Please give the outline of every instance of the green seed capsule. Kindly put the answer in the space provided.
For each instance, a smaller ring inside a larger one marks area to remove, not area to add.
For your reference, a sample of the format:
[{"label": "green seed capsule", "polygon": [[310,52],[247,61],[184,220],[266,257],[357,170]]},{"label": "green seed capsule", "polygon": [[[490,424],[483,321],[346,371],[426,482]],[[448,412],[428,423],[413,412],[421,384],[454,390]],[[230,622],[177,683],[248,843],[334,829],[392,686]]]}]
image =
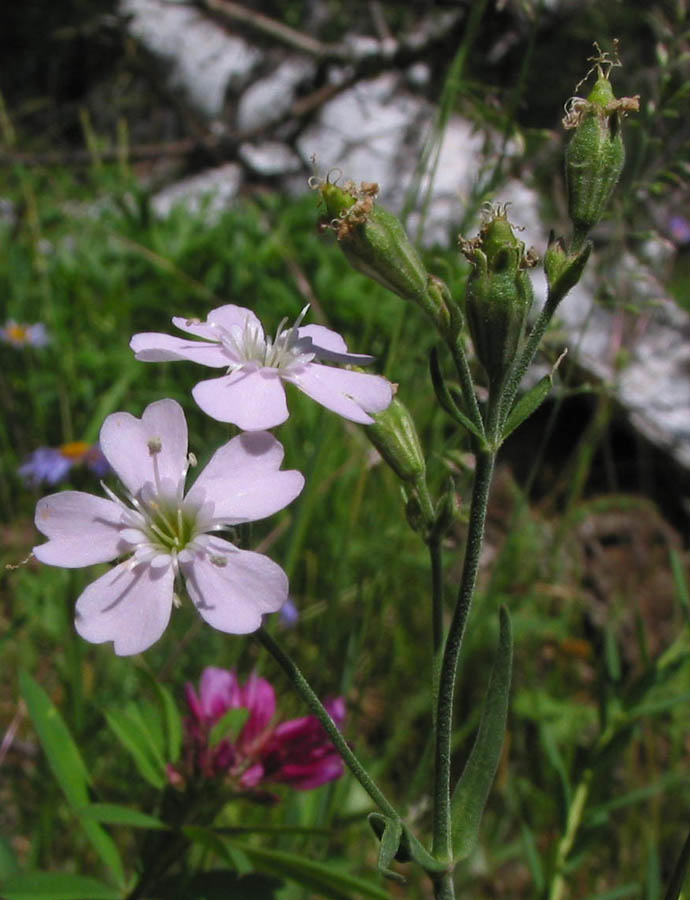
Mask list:
[{"label": "green seed capsule", "polygon": [[605,76],[600,69],[598,78],[587,99],[577,98],[571,99],[563,125],[575,130],[564,155],[570,217],[574,225],[576,243],[580,243],[586,235],[602,218],[623,168],[625,157],[621,128],[621,120],[623,113],[640,108],[638,97],[616,99],[608,77],[608,71]]},{"label": "green seed capsule", "polygon": [[327,181],[318,185],[329,219],[326,224],[333,228],[342,249],[353,268],[370,277],[405,300],[423,303],[426,295],[428,277],[424,266],[416,250],[409,240],[401,223],[392,213],[374,202],[378,191],[377,184],[362,183],[358,189],[352,182],[347,182],[342,188]]},{"label": "green seed capsule", "polygon": [[492,212],[492,218],[481,230],[479,236],[471,241],[463,241],[461,247],[473,266],[467,285],[465,312],[468,325],[477,356],[484,367],[491,383],[497,384],[503,379],[517,352],[523,336],[526,320],[533,301],[533,290],[525,270],[535,263],[531,253],[525,253],[524,244],[515,237],[504,209]]}]

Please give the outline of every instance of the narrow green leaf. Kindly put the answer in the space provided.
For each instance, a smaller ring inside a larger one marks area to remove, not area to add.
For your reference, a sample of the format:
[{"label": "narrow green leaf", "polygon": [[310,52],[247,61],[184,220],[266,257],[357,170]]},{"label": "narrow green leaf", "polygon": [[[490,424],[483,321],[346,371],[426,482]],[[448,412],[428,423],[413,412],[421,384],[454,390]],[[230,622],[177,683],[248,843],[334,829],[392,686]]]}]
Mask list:
[{"label": "narrow green leaf", "polygon": [[226,737],[232,741],[236,738],[246,722],[249,716],[249,710],[245,708],[235,708],[228,710],[216,724],[212,727],[209,737],[209,743],[212,748]]},{"label": "narrow green leaf", "polygon": [[401,875],[390,868],[393,861],[398,855],[401,839],[403,835],[403,827],[400,819],[384,816],[378,813],[371,813],[368,817],[369,823],[380,841],[377,868],[382,876],[404,884],[405,880]]},{"label": "narrow green leaf", "polygon": [[101,803],[91,803],[90,805],[79,811],[79,815],[82,820],[91,820],[103,823],[156,830],[164,830],[169,827],[158,818],[119,804]]},{"label": "narrow green leaf", "polygon": [[453,793],[451,810],[453,830],[453,847],[456,860],[466,858],[476,844],[482,816],[499,761],[505,735],[512,667],[512,640],[510,619],[507,611],[503,606],[500,611],[500,628],[498,649],[486,696],[481,720],[475,741],[461,777]]},{"label": "narrow green leaf", "polygon": [[524,852],[524,858],[530,870],[534,886],[534,891],[535,895],[541,895],[545,885],[545,878],[543,868],[534,833],[524,821],[521,826],[521,833]]},{"label": "narrow green leaf", "polygon": [[29,872],[13,876],[2,883],[0,889],[4,900],[118,900],[120,893],[117,889],[88,877],[58,872]]},{"label": "narrow green leaf", "polygon": [[178,761],[182,747],[183,729],[182,718],[177,705],[170,691],[156,679],[151,679],[161,705],[167,742],[167,757],[169,762],[174,764]]},{"label": "narrow green leaf", "polygon": [[[79,750],[59,712],[45,692],[27,672],[20,672],[20,688],[50,767],[70,806],[77,813],[89,805],[88,786],[89,776]],[[79,819],[82,828],[92,845],[119,883],[124,883],[124,873],[120,856],[116,846],[110,837],[97,822]]]},{"label": "narrow green leaf", "polygon": [[233,846],[242,850],[255,866],[256,870],[267,874],[290,879],[314,891],[324,900],[351,900],[362,897],[378,900],[389,900],[389,894],[376,884],[370,881],[350,875],[331,865],[315,862],[296,854],[257,847],[247,844],[232,841]]},{"label": "narrow green leaf", "polygon": [[71,806],[76,809],[87,805],[89,776],[81,755],[61,715],[41,686],[26,672],[21,671],[19,678],[21,692],[52,772]]},{"label": "narrow green leaf", "polygon": [[461,392],[455,385],[452,394],[441,371],[437,350],[433,348],[430,354],[430,373],[434,389],[439,403],[446,412],[467,430],[483,442],[485,437],[460,407],[465,403]]},{"label": "narrow green leaf", "polygon": [[137,769],[143,778],[156,789],[162,789],[166,783],[164,766],[162,766],[152,757],[148,740],[136,726],[127,712],[120,710],[111,710],[104,713],[107,721],[111,729],[124,748],[130,753]]},{"label": "narrow green leaf", "polygon": [[166,761],[165,757],[166,743],[159,711],[157,707],[145,701],[140,701],[136,703],[129,703],[125,709],[125,713],[129,717],[142,740],[142,744],[147,747],[150,756],[161,770],[165,771]]},{"label": "narrow green leaf", "polygon": [[519,399],[508,416],[503,430],[502,439],[503,441],[544,402],[552,387],[552,376],[550,374],[545,376]]}]

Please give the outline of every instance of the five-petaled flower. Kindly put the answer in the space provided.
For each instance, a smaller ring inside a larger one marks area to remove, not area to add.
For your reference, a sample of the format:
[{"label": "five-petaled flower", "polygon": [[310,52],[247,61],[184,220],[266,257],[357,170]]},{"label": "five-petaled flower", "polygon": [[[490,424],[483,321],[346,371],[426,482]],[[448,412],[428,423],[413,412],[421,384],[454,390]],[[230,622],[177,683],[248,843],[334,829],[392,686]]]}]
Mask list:
[{"label": "five-petaled flower", "polygon": [[279,470],[283,457],[283,447],[269,432],[242,433],[218,449],[185,496],[185,477],[192,458],[187,454],[187,426],[181,406],[170,398],[150,404],[139,419],[125,411],[107,416],[100,433],[100,448],[127,491],[126,503],[104,485],[110,500],[71,490],[41,498],[36,507],[35,525],[49,540],[33,549],[37,559],[51,565],[72,568],[127,558],[85,589],[76,604],[76,629],[85,639],[95,643],[113,641],[117,655],[129,655],[148,649],[161,635],[170,620],[176,578],[183,577],[188,594],[203,618],[212,626],[227,633],[249,633],[260,627],[262,614],[278,610],[288,597],[288,580],[282,569],[265,555],[239,549],[214,533],[227,527],[264,518],[287,506],[301,491],[305,479],[296,470]]},{"label": "five-petaled flower", "polygon": [[159,333],[141,333],[133,336],[130,345],[138,359],[144,361],[189,360],[211,367],[227,369],[225,375],[197,383],[192,392],[195,401],[206,414],[220,421],[233,423],[245,430],[259,430],[275,427],[289,418],[283,382],[291,383],[320,404],[348,419],[365,424],[372,424],[371,413],[382,412],[392,400],[392,386],[388,380],[380,376],[324,365],[317,361],[359,365],[370,363],[373,357],[348,353],[345,341],[334,331],[318,325],[300,326],[306,307],[292,327],[284,329],[285,320],[279,325],[275,339],[266,336],[257,317],[248,309],[233,305],[226,305],[210,311],[206,322],[176,317],[172,320],[177,328],[203,340],[191,340]]},{"label": "five-petaled flower", "polygon": [[[202,673],[198,694],[190,683],[185,687],[190,714],[185,721],[187,744],[187,770],[205,777],[221,776],[231,779],[242,789],[253,789],[266,782],[281,782],[303,790],[317,787],[340,776],[343,772],[343,762],[318,719],[312,715],[275,724],[276,704],[274,689],[268,681],[252,673],[245,684],[240,684],[234,671],[208,666]],[[212,741],[211,730],[233,708],[246,710],[248,715],[237,735]],[[345,706],[342,697],[324,703],[338,728],[342,726],[345,716]]]}]

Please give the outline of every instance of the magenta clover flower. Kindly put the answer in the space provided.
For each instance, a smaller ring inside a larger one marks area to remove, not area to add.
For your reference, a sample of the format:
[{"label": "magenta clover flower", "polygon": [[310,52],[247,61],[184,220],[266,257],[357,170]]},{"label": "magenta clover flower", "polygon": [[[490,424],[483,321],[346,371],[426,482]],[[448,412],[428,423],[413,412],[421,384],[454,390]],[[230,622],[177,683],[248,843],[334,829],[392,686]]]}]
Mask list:
[{"label": "magenta clover flower", "polygon": [[222,528],[267,517],[289,504],[300,492],[305,481],[299,471],[279,471],[284,448],[269,432],[242,433],[218,449],[185,495],[185,475],[194,458],[187,455],[187,426],[181,406],[170,398],[150,404],[139,419],[123,411],[107,416],[100,433],[100,448],[127,491],[127,503],[104,485],[109,500],[72,490],[42,498],[36,506],[35,525],[49,540],[33,549],[35,557],[49,565],[73,568],[127,558],[86,588],[76,603],[76,629],[83,638],[94,643],[113,641],[117,655],[129,655],[148,649],[161,635],[170,620],[176,578],[184,579],[186,590],[202,617],[217,630],[236,634],[250,633],[260,627],[262,614],[278,610],[288,597],[288,581],[283,569],[264,555],[239,549],[214,533]]},{"label": "magenta clover flower", "polygon": [[392,384],[380,376],[323,365],[315,360],[358,365],[370,363],[373,357],[348,353],[343,337],[320,325],[301,326],[306,307],[291,328],[283,328],[284,319],[279,326],[275,338],[266,337],[258,318],[248,309],[233,305],[226,305],[210,311],[206,322],[176,317],[172,320],[176,327],[203,340],[198,341],[157,333],[135,334],[130,343],[137,359],[148,362],[172,360],[190,360],[207,366],[227,369],[226,375],[197,383],[192,392],[195,401],[206,414],[222,422],[230,422],[245,430],[259,430],[275,427],[289,418],[283,382],[291,383],[320,404],[346,418],[364,424],[372,424],[371,414],[385,410],[392,400]]},{"label": "magenta clover flower", "polygon": [[[189,768],[207,777],[224,776],[233,779],[242,789],[252,789],[265,782],[282,782],[301,790],[315,788],[342,775],[343,763],[318,719],[312,715],[275,724],[276,704],[274,689],[268,681],[252,673],[245,684],[240,684],[235,672],[208,666],[202,673],[198,696],[192,684],[185,687],[190,716],[185,720]],[[223,738],[212,746],[209,733],[230,709],[246,709],[249,715],[235,739]],[[324,704],[338,727],[342,727],[346,715],[343,698],[337,698]]]}]

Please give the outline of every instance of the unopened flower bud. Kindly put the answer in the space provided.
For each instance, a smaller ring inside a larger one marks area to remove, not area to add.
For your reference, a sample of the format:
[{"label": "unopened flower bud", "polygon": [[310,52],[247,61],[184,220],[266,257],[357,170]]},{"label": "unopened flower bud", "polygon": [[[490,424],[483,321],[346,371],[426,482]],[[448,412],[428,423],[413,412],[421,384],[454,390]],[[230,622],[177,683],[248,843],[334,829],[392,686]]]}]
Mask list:
[{"label": "unopened flower bud", "polygon": [[436,509],[436,520],[434,526],[434,532],[439,535],[444,535],[450,530],[457,520],[460,514],[460,504],[453,479],[449,477],[446,489],[441,497]]},{"label": "unopened flower bud", "polygon": [[515,237],[504,208],[496,207],[476,238],[469,241],[461,239],[461,249],[473,265],[467,284],[465,311],[469,329],[477,355],[492,383],[500,383],[516,354],[524,333],[525,324],[533,299],[531,283],[525,270],[537,262],[532,250],[525,253],[524,243]]},{"label": "unopened flower bud", "polygon": [[544,258],[544,266],[550,297],[558,303],[579,281],[593,246],[589,240],[579,252],[567,253],[563,238],[555,238],[552,231]]},{"label": "unopened flower bud", "polygon": [[353,268],[370,277],[405,300],[411,300],[427,308],[428,275],[417,251],[409,240],[401,223],[393,214],[375,202],[378,192],[378,185],[364,182],[358,187],[352,182],[347,182],[341,187],[328,181],[316,181],[317,186],[326,209],[327,217],[324,224],[333,229],[344,253]]},{"label": "unopened flower bud", "polygon": [[413,483],[425,475],[425,461],[413,419],[404,404],[395,397],[385,411],[373,415],[374,424],[367,426],[364,432],[384,460],[402,481]]},{"label": "unopened flower bud", "polygon": [[574,225],[576,247],[591,229],[602,218],[624,165],[625,153],[621,130],[621,118],[626,112],[639,110],[639,97],[616,98],[609,80],[611,67],[621,63],[611,61],[606,54],[600,54],[594,61],[598,78],[587,99],[574,97],[567,103],[563,126],[575,130],[566,150],[565,166],[570,218]]}]

